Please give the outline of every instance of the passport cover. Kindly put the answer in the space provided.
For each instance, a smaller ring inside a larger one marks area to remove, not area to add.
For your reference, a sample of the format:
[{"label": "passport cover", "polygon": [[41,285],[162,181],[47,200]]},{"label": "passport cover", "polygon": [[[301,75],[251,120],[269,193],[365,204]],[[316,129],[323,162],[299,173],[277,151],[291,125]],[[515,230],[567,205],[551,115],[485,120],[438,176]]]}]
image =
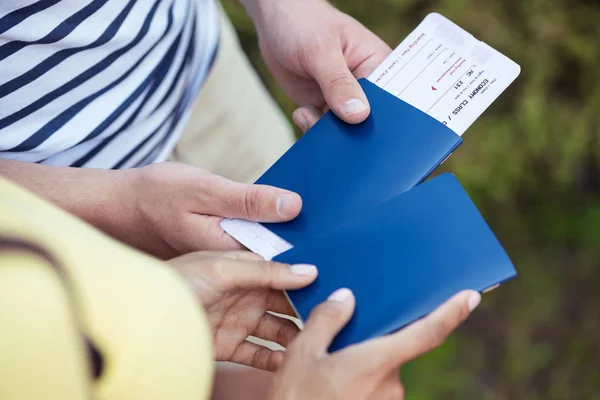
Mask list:
[{"label": "passport cover", "polygon": [[313,307],[326,300],[331,293],[340,288],[346,287],[352,290],[356,298],[356,311],[350,322],[335,339],[329,350],[333,351],[375,337],[393,332],[428,314],[456,293],[465,289],[482,291],[516,276],[516,272],[508,256],[473,203],[452,174],[442,174],[391,200],[329,231],[316,236],[275,257],[275,261],[293,264],[304,263],[316,265],[319,270],[319,277],[310,287],[287,293],[301,320],[306,320]]},{"label": "passport cover", "polygon": [[270,185],[297,192],[303,198],[303,208],[299,216],[289,223],[262,224],[273,232],[294,245],[343,222],[357,213],[382,203],[410,189],[424,180],[462,143],[462,139],[446,126],[419,110],[383,90],[365,79],[359,79],[360,84],[370,102],[371,113],[368,119],[361,124],[351,125],[344,122],[329,111],[255,183]]}]

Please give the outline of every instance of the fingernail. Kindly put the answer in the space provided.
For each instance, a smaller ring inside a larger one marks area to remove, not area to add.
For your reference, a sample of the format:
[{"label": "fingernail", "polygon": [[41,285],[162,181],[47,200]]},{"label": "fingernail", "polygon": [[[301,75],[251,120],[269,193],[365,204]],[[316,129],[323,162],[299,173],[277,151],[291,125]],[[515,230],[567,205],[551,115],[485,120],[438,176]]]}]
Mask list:
[{"label": "fingernail", "polygon": [[276,209],[277,213],[281,216],[286,217],[294,216],[296,212],[296,208],[297,196],[292,194],[284,194],[277,197],[276,203]]},{"label": "fingernail", "polygon": [[477,292],[471,294],[468,300],[468,307],[470,312],[471,312],[477,308],[481,301],[481,294]]},{"label": "fingernail", "polygon": [[344,288],[338,290],[333,293],[328,297],[328,301],[343,303],[350,299],[353,295],[350,289]]},{"label": "fingernail", "polygon": [[308,128],[308,122],[305,116],[300,112],[293,114],[293,122],[305,133]]},{"label": "fingernail", "polygon": [[351,99],[347,101],[346,101],[343,106],[345,115],[350,115],[358,113],[363,111],[367,109],[368,108],[367,106],[362,100],[358,99]]},{"label": "fingernail", "polygon": [[293,274],[302,275],[313,276],[317,274],[317,270],[316,266],[307,264],[295,264],[297,265],[292,265],[291,264],[290,269]]}]

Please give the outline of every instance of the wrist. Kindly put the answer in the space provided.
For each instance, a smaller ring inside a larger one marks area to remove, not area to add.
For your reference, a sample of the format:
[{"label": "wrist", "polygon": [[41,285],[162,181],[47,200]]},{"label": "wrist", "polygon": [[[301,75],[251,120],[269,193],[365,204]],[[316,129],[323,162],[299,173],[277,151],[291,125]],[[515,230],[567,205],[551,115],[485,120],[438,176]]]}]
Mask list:
[{"label": "wrist", "polygon": [[168,184],[177,176],[171,176],[169,171],[165,172],[160,163],[141,168],[119,171],[121,175],[122,196],[118,200],[119,206],[122,211],[119,215],[122,219],[121,227],[114,236],[133,247],[164,260],[172,258],[179,254],[172,247],[164,235],[164,231],[173,221],[170,210],[173,209],[177,210],[177,205],[173,201],[173,188]]},{"label": "wrist", "polygon": [[246,10],[247,14],[250,16],[254,23],[256,30],[260,34],[264,25],[266,20],[269,20],[270,16],[287,8],[300,5],[311,7],[315,5],[325,5],[331,7],[331,6],[327,0],[239,0]]},{"label": "wrist", "polygon": [[131,237],[135,235],[136,227],[139,223],[139,217],[135,205],[135,198],[137,175],[137,170],[93,170],[93,187],[88,187],[86,194],[87,201],[84,203],[80,202],[76,205],[77,209],[71,211],[80,216],[88,222],[116,239],[129,243]]},{"label": "wrist", "polygon": [[60,167],[6,160],[0,159],[0,174],[14,182],[26,188],[59,207],[112,236],[128,243],[128,239],[136,235],[132,232],[139,223],[139,217],[134,206],[137,170],[125,170],[119,171],[85,168]]},{"label": "wrist", "polygon": [[252,20],[257,30],[263,25],[264,17],[265,10],[267,10],[268,4],[264,4],[269,0],[239,0],[248,15]]}]

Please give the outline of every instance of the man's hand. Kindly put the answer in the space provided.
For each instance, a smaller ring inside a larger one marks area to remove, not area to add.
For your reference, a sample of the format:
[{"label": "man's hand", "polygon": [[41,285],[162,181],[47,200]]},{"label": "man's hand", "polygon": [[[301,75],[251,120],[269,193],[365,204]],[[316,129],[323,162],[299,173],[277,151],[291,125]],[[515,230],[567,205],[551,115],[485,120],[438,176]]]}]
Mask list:
[{"label": "man's hand", "polygon": [[[359,123],[366,119],[370,111],[368,102],[356,78],[365,77],[377,67],[391,51],[390,47],[356,20],[334,8],[325,0],[241,0],[253,19],[259,36],[260,46],[265,62],[288,95],[300,106],[314,105],[321,110],[327,106],[348,123]],[[314,123],[316,114],[305,108],[301,108],[294,113],[294,122],[305,131]]]},{"label": "man's hand", "polygon": [[0,159],[0,174],[33,191],[119,240],[162,259],[167,259],[193,251],[204,250],[231,250],[242,249],[241,245],[221,229],[220,222],[223,217],[239,218],[261,222],[282,222],[294,219],[300,212],[302,205],[301,198],[295,193],[267,186],[240,184],[191,166],[175,163],[160,163],[138,169],[122,170],[108,170],[55,167]]},{"label": "man's hand", "polygon": [[289,191],[267,186],[237,183],[195,167],[174,163],[159,163],[139,169],[128,192],[134,206],[134,217],[135,225],[123,232],[122,240],[161,258],[168,258],[200,250],[234,250],[243,248],[239,243],[222,230],[220,223],[224,217],[239,218],[260,222],[282,222],[294,219],[300,212],[302,205],[301,197]]},{"label": "man's hand", "polygon": [[284,354],[245,340],[250,335],[287,347],[299,332],[299,328],[291,321],[268,313],[268,311],[286,315],[294,315],[294,311],[281,290],[298,289],[313,283],[317,276],[317,268],[309,265],[289,265],[264,261],[261,257],[246,251],[237,252],[198,252],[179,257],[168,262],[191,285],[206,313],[212,329],[214,343],[215,357],[217,361],[228,361],[270,371],[276,370],[284,360]]}]

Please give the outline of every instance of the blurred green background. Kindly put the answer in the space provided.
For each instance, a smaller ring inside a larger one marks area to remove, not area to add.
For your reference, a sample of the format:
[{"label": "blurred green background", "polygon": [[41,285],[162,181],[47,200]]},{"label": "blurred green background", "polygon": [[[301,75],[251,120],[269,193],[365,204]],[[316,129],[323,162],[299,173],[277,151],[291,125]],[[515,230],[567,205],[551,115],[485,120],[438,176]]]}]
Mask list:
[{"label": "blurred green background", "polygon": [[[523,74],[465,135],[465,142],[444,167],[457,175],[504,245],[518,269],[519,278],[485,296],[480,310],[442,348],[404,368],[401,374],[410,399],[600,399],[600,215],[600,3],[596,0],[516,0],[494,1],[458,0],[419,1],[411,0],[354,0],[333,2],[340,9],[356,18],[394,47],[430,12],[439,12],[519,63]],[[224,0],[224,5],[237,28],[244,48],[266,84],[289,116],[295,107],[279,89],[262,62],[252,24],[235,0]]]}]

